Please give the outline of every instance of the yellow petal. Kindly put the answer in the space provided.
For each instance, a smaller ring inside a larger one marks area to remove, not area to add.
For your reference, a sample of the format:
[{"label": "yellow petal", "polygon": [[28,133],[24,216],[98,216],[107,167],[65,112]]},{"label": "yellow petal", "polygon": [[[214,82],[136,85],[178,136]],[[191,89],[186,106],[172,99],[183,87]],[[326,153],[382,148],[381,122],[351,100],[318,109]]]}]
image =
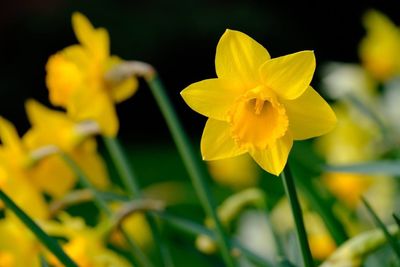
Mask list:
[{"label": "yellow petal", "polygon": [[42,160],[36,165],[32,172],[31,177],[31,181],[39,188],[51,196],[57,198],[61,197],[74,186],[75,182],[75,176],[68,165],[62,159],[62,158],[56,155],[53,155]]},{"label": "yellow petal", "polygon": [[294,99],[300,96],[307,88],[310,84],[316,67],[315,57],[313,51],[303,51],[272,59],[266,62],[260,69],[260,74],[266,87],[271,89],[282,98],[287,99]]},{"label": "yellow petal", "polygon": [[[82,69],[76,64],[79,61],[83,61],[83,58],[79,55],[82,51],[75,46],[67,48],[61,52],[51,56],[48,61],[46,65],[46,85],[49,91],[49,95],[50,101],[53,105],[65,107],[70,100],[71,95],[79,88],[84,78],[83,77]],[[64,52],[69,55],[73,55],[74,61],[64,55]]]},{"label": "yellow petal", "polygon": [[80,166],[83,171],[88,177],[93,184],[95,186],[101,189],[105,189],[109,185],[109,181],[107,172],[104,161],[101,157],[97,152],[95,139],[87,139],[82,145],[82,146],[75,150],[73,154],[71,155],[75,162]]},{"label": "yellow petal", "polygon": [[74,97],[67,109],[68,112],[75,121],[80,122],[78,121],[92,120],[98,123],[102,133],[107,136],[115,137],[118,131],[119,123],[115,108],[113,103],[109,96],[106,92],[90,92],[81,90]]},{"label": "yellow petal", "polygon": [[19,135],[18,135],[17,131],[12,123],[2,117],[0,117],[0,138],[3,145],[16,150],[21,151],[22,147]]},{"label": "yellow petal", "polygon": [[136,78],[135,77],[131,77],[127,79],[126,79],[119,83],[112,86],[110,90],[111,96],[113,100],[117,103],[119,103],[129,98],[133,95],[134,95],[138,88],[138,82]]},{"label": "yellow petal", "polygon": [[253,158],[260,166],[262,168],[266,171],[277,176],[281,173],[285,165],[286,165],[287,159],[293,143],[293,138],[288,132],[285,136],[279,139],[273,144],[266,149],[262,150],[256,150],[248,151]]},{"label": "yellow petal", "polygon": [[289,128],[295,140],[301,140],[322,135],[332,130],[336,124],[336,117],[333,111],[329,105],[312,87],[308,87],[308,89],[297,99],[289,101],[290,100],[283,101],[289,120]]},{"label": "yellow petal", "polygon": [[229,123],[212,119],[208,119],[202,136],[201,143],[201,150],[202,156],[204,160],[214,160],[233,157],[240,155],[246,152],[246,150],[237,146],[235,142],[231,136]]},{"label": "yellow petal", "polygon": [[236,85],[221,79],[209,79],[194,83],[185,88],[181,93],[181,95],[187,104],[194,110],[205,116],[219,120],[227,120],[227,114],[232,105],[240,95],[241,89]]},{"label": "yellow petal", "polygon": [[108,33],[104,28],[95,29],[88,19],[82,14],[76,11],[72,16],[72,25],[77,38],[80,43],[87,48],[96,56],[103,59],[109,54],[109,38]]},{"label": "yellow petal", "polygon": [[220,39],[217,46],[215,63],[217,75],[218,77],[234,81],[241,87],[244,89],[250,89],[258,84],[260,80],[258,70],[261,65],[271,58],[268,52],[264,47],[247,35],[241,32],[227,29]]}]

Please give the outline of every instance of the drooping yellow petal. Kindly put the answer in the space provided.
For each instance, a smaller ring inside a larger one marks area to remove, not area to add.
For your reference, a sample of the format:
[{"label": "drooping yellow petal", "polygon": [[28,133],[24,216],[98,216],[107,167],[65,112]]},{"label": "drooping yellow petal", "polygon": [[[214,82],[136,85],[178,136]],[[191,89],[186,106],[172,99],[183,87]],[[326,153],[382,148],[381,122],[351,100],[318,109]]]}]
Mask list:
[{"label": "drooping yellow petal", "polygon": [[62,158],[57,155],[53,155],[40,161],[31,172],[31,179],[34,184],[44,192],[45,192],[51,196],[57,198],[61,197],[69,190],[74,186],[76,179],[74,174],[69,166],[65,162]]},{"label": "drooping yellow petal", "polygon": [[293,139],[289,132],[285,136],[277,140],[274,144],[270,145],[267,149],[261,150],[254,150],[248,151],[253,158],[262,168],[268,172],[278,176],[282,171],[287,161],[289,153],[291,149],[293,143]]},{"label": "drooping yellow petal", "polygon": [[26,107],[28,118],[32,126],[30,130],[24,135],[24,142],[30,149],[34,149],[49,145],[53,145],[58,147],[64,151],[72,151],[80,141],[79,135],[75,131],[76,122],[75,122],[64,112],[49,109],[35,100],[31,99],[26,102],[25,108]]},{"label": "drooping yellow petal", "polygon": [[237,156],[242,154],[246,152],[246,149],[243,147],[238,147],[231,135],[229,123],[212,119],[208,119],[202,136],[201,143],[201,150],[202,156],[204,160],[214,160],[227,158]]},{"label": "drooping yellow petal", "polygon": [[271,58],[268,52],[264,47],[247,35],[241,32],[227,29],[220,39],[216,51],[215,65],[218,78],[226,79],[236,83],[245,90],[246,89],[250,89],[258,84],[260,79],[258,72],[259,67],[268,60]]},{"label": "drooping yellow petal", "polygon": [[80,91],[74,96],[67,109],[67,110],[70,115],[75,121],[80,122],[78,121],[92,120],[98,123],[102,134],[113,137],[118,133],[119,123],[114,104],[107,93],[108,92],[96,92]]},{"label": "drooping yellow petal", "polygon": [[181,92],[181,95],[187,104],[194,110],[205,116],[215,119],[225,121],[227,120],[228,112],[235,101],[240,95],[242,89],[233,83],[220,79],[207,79],[190,85]]},{"label": "drooping yellow petal", "polygon": [[82,14],[78,12],[75,12],[72,17],[72,25],[77,38],[80,43],[90,51],[90,53],[98,59],[105,59],[109,54],[109,36],[107,31],[103,28],[95,29],[88,19]]},{"label": "drooping yellow petal", "polygon": [[88,139],[77,149],[71,155],[74,160],[88,177],[95,187],[102,189],[105,189],[109,185],[109,181],[107,172],[105,164],[103,160],[99,154],[98,155],[95,139]]},{"label": "drooping yellow petal", "polygon": [[336,124],[336,115],[328,104],[312,87],[308,87],[306,91],[298,98],[294,100],[286,100],[282,101],[286,109],[287,114],[289,118],[289,128],[295,140],[301,140],[322,135],[332,130]]},{"label": "drooping yellow petal", "polygon": [[265,62],[260,69],[260,74],[266,87],[272,90],[283,99],[296,99],[305,91],[310,84],[316,67],[315,57],[313,51],[303,51],[272,59]]},{"label": "drooping yellow petal", "polygon": [[119,103],[129,98],[136,93],[136,92],[138,88],[138,80],[134,77],[130,77],[118,83],[111,85],[110,91],[112,99],[116,102],[114,103]]}]

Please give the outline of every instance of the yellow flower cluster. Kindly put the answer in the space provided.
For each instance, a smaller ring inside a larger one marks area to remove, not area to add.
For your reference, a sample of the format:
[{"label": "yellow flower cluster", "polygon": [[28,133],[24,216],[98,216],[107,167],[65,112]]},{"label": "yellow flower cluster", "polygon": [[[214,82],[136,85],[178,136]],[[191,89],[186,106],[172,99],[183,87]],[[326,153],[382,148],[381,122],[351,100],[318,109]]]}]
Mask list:
[{"label": "yellow flower cluster", "polygon": [[[75,12],[72,17],[72,24],[79,44],[70,46],[51,56],[46,66],[47,75],[46,80],[50,101],[53,105],[65,108],[66,111],[52,110],[32,99],[26,101],[25,106],[28,119],[32,127],[21,137],[12,123],[0,116],[0,188],[16,202],[29,216],[40,221],[42,226],[51,234],[65,238],[64,249],[79,266],[89,267],[94,266],[129,266],[128,262],[111,250],[106,247],[106,234],[103,230],[86,226],[81,218],[73,218],[66,215],[57,216],[58,222],[52,220],[55,215],[50,204],[61,200],[76,187],[78,177],[61,155],[65,155],[75,162],[96,188],[101,190],[109,187],[110,183],[105,164],[97,149],[96,134],[112,137],[116,136],[118,129],[118,120],[115,109],[115,104],[127,99],[136,92],[138,84],[136,77],[131,75],[117,79],[107,73],[123,62],[119,57],[109,55],[109,36],[104,28],[95,29],[84,15]],[[33,236],[10,212],[6,212],[5,218],[0,219],[0,266],[9,267],[40,266],[39,255],[46,253]],[[140,213],[124,222],[130,229],[138,225],[149,227]],[[149,234],[130,230],[129,232],[143,246],[149,243]],[[52,266],[63,266],[57,259],[49,255]]]}]

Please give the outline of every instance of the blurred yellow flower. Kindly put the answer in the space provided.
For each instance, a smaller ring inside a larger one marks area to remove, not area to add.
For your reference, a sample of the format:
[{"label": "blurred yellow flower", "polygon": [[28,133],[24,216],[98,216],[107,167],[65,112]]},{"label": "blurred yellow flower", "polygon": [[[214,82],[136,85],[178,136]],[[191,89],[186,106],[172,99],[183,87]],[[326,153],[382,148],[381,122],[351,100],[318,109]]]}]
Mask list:
[{"label": "blurred yellow flower", "polygon": [[[64,153],[68,154],[85,173],[96,187],[104,188],[109,184],[108,177],[105,165],[101,157],[97,152],[97,147],[95,139],[89,136],[98,130],[93,123],[87,122],[76,123],[63,112],[49,109],[33,100],[29,100],[26,104],[26,108],[29,120],[32,126],[26,134],[24,138],[28,147],[33,151],[37,150],[43,147],[54,146],[58,148]],[[65,192],[73,187],[76,179],[75,175],[66,163],[57,155],[53,155],[48,158],[44,158],[35,167],[32,179],[44,189],[48,193],[54,196],[62,196]],[[57,174],[59,177],[48,178],[52,172]]]},{"label": "blurred yellow flower", "polygon": [[366,69],[377,79],[381,81],[385,81],[392,78],[400,73],[400,30],[387,16],[375,10],[370,10],[365,15],[363,20],[367,33],[363,40],[361,41],[359,49],[360,57]]},{"label": "blurred yellow flower", "polygon": [[349,207],[354,208],[359,204],[361,196],[366,192],[373,182],[373,177],[368,175],[348,173],[326,173],[323,177],[323,181],[330,191],[338,198],[345,202]]},{"label": "blurred yellow flower", "polygon": [[65,107],[72,118],[76,121],[92,120],[96,121],[99,125],[103,134],[110,136],[116,136],[118,129],[118,120],[115,109],[114,103],[118,103],[130,97],[136,92],[138,85],[137,78],[130,76],[118,81],[114,80],[106,79],[106,73],[124,61],[115,56],[110,56],[109,39],[108,32],[102,28],[95,29],[85,16],[77,12],[72,15],[72,25],[76,36],[80,44],[70,46],[51,56],[48,61],[46,67],[47,72],[46,81],[49,92],[50,101],[55,105]]},{"label": "blurred yellow flower", "polygon": [[[318,214],[310,210],[304,202],[300,194],[300,201],[305,208],[303,212],[304,220],[311,252],[315,259],[322,260],[326,258],[335,251],[336,245],[334,241],[326,227],[324,222]],[[294,222],[289,203],[286,197],[280,200],[273,209],[271,213],[271,221],[274,226],[274,228],[279,234],[284,235],[295,230]]]},{"label": "blurred yellow flower", "polygon": [[[128,262],[113,251],[107,248],[105,243],[102,229],[97,227],[93,228],[87,226],[82,218],[78,217],[72,217],[65,213],[64,213],[59,216],[60,222],[51,221],[44,224],[44,227],[50,234],[66,238],[67,242],[63,247],[68,255],[81,267],[102,267],[115,266],[126,267],[131,266]],[[48,258],[52,266],[59,267],[63,266],[52,254]]]},{"label": "blurred yellow flower", "polygon": [[189,86],[181,92],[182,97],[191,108],[205,116],[209,117],[204,130],[201,143],[202,156],[206,160],[214,160],[232,157],[247,153],[265,170],[277,176],[283,169],[294,140],[301,140],[321,135],[328,132],[334,127],[336,120],[335,115],[329,106],[322,98],[310,85],[315,68],[315,59],[313,51],[304,51],[277,58],[271,59],[267,50],[254,40],[239,31],[227,30],[223,35],[218,43],[215,62],[217,78],[200,81]]},{"label": "blurred yellow flower", "polygon": [[[138,245],[142,248],[147,249],[152,245],[152,237],[151,230],[143,213],[136,212],[130,215],[122,222],[122,227],[135,242]],[[117,245],[122,246],[126,246],[126,242],[120,231],[114,231],[112,235],[112,241],[116,243]]]},{"label": "blurred yellow flower", "polygon": [[242,155],[237,157],[211,161],[208,162],[208,168],[210,172],[211,176],[214,180],[222,185],[228,186],[237,189],[243,189],[241,188],[256,186],[258,182],[260,176],[256,165],[249,155]]},{"label": "blurred yellow flower", "polygon": [[33,267],[40,267],[39,259],[39,255],[42,251],[41,246],[34,235],[11,213],[7,213],[5,218],[0,219],[0,267],[24,267],[28,266]]},{"label": "blurred yellow flower", "polygon": [[19,137],[17,132],[13,125],[5,119],[0,117],[0,137],[2,144],[0,147],[0,178],[2,185],[2,189],[25,211],[31,216],[35,218],[46,218],[48,215],[48,210],[46,202],[38,189],[30,179],[31,167],[34,163],[34,159],[30,156],[30,151]]}]

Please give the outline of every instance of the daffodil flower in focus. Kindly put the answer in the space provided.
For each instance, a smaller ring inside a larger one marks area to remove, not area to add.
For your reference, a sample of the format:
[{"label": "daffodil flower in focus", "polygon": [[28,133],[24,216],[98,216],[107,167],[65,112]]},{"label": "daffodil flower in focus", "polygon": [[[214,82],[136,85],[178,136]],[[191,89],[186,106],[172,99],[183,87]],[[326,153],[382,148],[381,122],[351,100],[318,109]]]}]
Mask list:
[{"label": "daffodil flower in focus", "polygon": [[272,59],[266,49],[247,35],[238,31],[227,30],[221,38],[217,46],[215,63],[217,78],[200,81],[189,86],[181,92],[182,97],[191,108],[205,116],[209,117],[204,130],[201,143],[201,150],[204,160],[214,160],[232,157],[247,153],[265,170],[276,175],[281,173],[285,165],[294,140],[301,140],[325,134],[333,128],[336,122],[335,115],[327,103],[310,85],[315,68],[315,57],[313,51],[304,51]]},{"label": "daffodil flower in focus", "polygon": [[108,72],[124,61],[119,58],[110,54],[109,33],[103,28],[95,29],[86,17],[79,13],[74,13],[72,17],[72,25],[79,44],[67,47],[49,58],[46,67],[47,72],[46,81],[49,92],[50,101],[54,105],[66,108],[70,116],[77,121],[90,120],[96,121],[99,125],[103,134],[110,136],[116,136],[119,127],[118,120],[115,109],[114,103],[118,103],[130,97],[136,92],[138,85],[137,79],[131,75],[120,79],[111,79],[106,77]]}]

